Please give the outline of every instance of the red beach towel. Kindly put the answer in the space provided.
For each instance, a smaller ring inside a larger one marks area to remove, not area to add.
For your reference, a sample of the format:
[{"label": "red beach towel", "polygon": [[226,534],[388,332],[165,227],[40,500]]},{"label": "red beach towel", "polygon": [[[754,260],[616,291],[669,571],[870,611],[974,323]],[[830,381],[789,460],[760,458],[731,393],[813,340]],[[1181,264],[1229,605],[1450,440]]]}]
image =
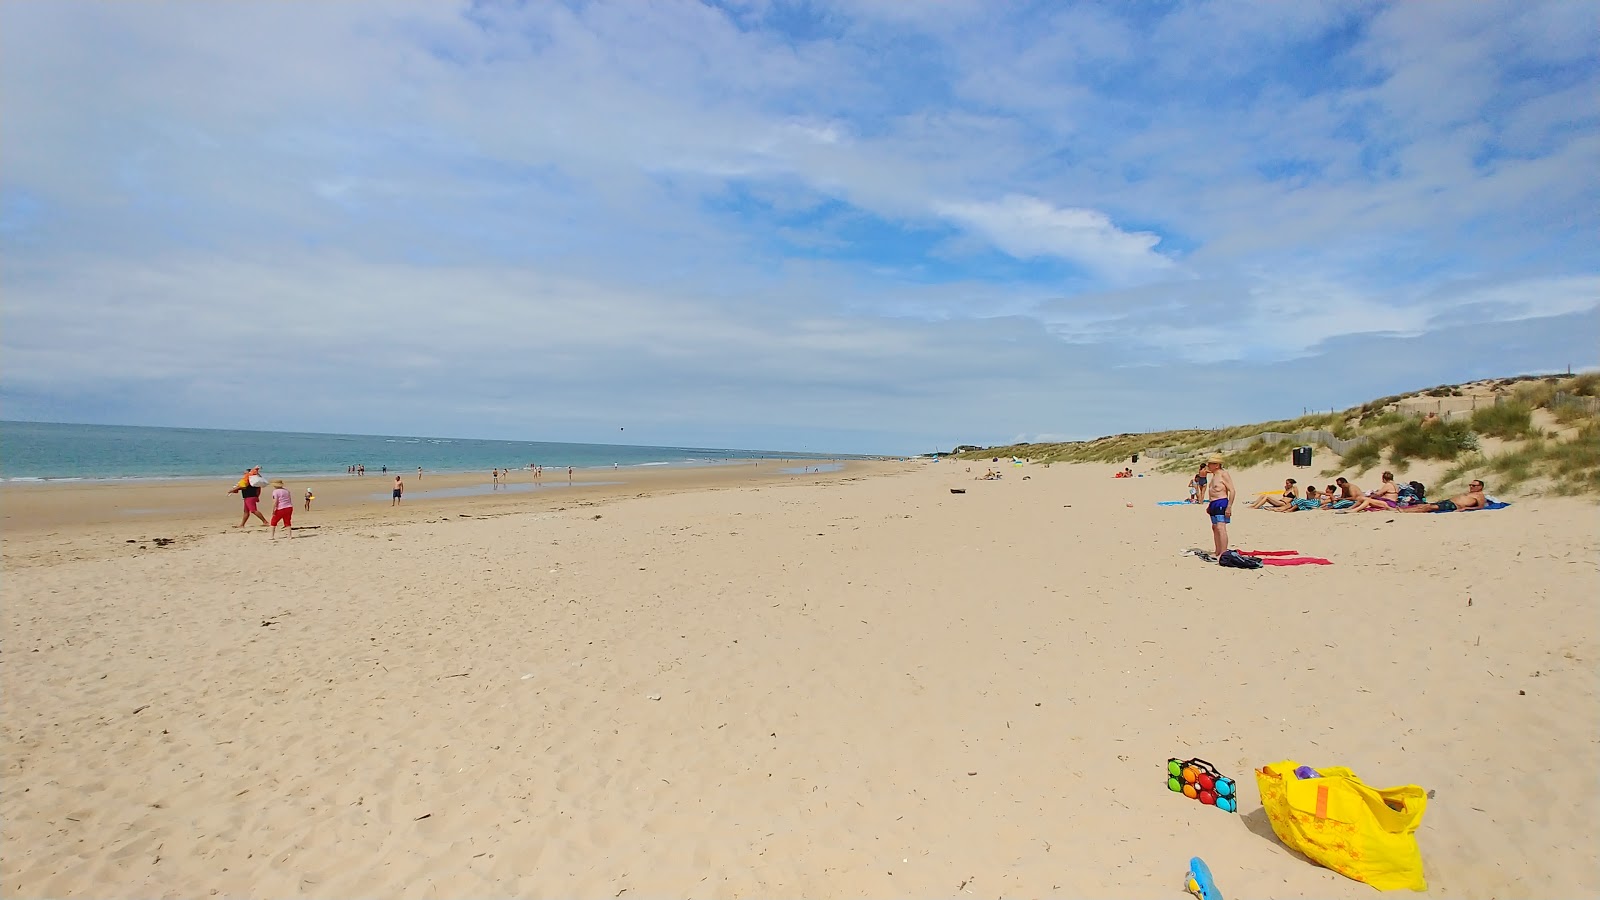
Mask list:
[{"label": "red beach towel", "polygon": [[1289,566],[1312,565],[1332,565],[1331,561],[1327,559],[1314,557],[1304,557],[1280,558],[1262,558],[1262,563],[1266,566]]},{"label": "red beach towel", "polygon": [[1239,551],[1245,555],[1259,557],[1286,557],[1298,556],[1301,551],[1295,550],[1281,550],[1267,551],[1252,550],[1248,551]]}]

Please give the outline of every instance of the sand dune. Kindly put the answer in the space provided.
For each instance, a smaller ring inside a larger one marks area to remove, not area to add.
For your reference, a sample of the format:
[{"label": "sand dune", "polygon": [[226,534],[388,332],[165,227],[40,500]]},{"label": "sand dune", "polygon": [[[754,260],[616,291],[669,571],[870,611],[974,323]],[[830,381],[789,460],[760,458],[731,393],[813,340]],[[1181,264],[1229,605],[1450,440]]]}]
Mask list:
[{"label": "sand dune", "polygon": [[[1374,784],[1418,783],[1437,792],[1419,836],[1434,895],[1463,897],[1584,896],[1600,892],[1592,775],[1600,765],[1595,598],[1600,592],[1594,505],[1581,500],[1531,499],[1498,512],[1428,516],[1240,513],[1233,526],[1237,546],[1296,549],[1335,560],[1335,566],[1244,572],[1204,565],[1180,551],[1210,541],[1199,511],[1154,505],[1179,494],[1183,478],[1109,479],[1109,466],[1009,467],[1002,482],[974,482],[961,463],[880,466],[875,477],[793,478],[522,510],[472,498],[393,515],[340,518],[292,543],[227,530],[227,515],[170,529],[183,540],[164,548],[126,543],[116,528],[68,523],[8,533],[4,625],[4,891],[11,896],[693,896],[1177,896],[1188,857],[1205,856],[1229,897],[1367,897],[1372,889],[1295,858],[1270,836],[1250,769],[1282,758],[1351,766]],[[1241,815],[1231,816],[1167,793],[1162,766],[1169,756],[1205,756],[1241,781]],[[1288,473],[1265,469],[1240,476],[1246,492],[1271,486]]]}]

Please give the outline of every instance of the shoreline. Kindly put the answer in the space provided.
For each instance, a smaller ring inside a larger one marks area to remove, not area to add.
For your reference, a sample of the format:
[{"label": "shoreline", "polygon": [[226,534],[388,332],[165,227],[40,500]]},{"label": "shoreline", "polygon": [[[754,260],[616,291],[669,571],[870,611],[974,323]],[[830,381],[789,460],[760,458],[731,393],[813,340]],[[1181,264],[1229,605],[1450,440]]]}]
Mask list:
[{"label": "shoreline", "polygon": [[[468,516],[547,511],[619,498],[772,484],[823,483],[915,469],[917,463],[868,461],[817,462],[814,466],[788,460],[754,460],[730,463],[575,469],[570,485],[565,472],[548,471],[537,483],[529,470],[513,470],[497,490],[488,472],[425,474],[421,481],[403,474],[404,494],[399,506],[389,503],[392,475],[283,478],[295,501],[294,529],[301,531],[377,522],[396,524],[440,516]],[[251,517],[245,528],[235,528],[243,514],[241,497],[226,493],[233,479],[175,479],[0,483],[0,545],[9,564],[38,553],[35,538],[65,539],[71,546],[101,544],[110,534],[136,540],[153,535],[188,538],[234,532],[265,534],[270,530]],[[304,491],[310,487],[316,498],[309,513],[303,509]],[[262,515],[271,517],[270,500],[263,492]],[[795,472],[814,467],[823,471]]]},{"label": "shoreline", "polygon": [[[759,457],[720,459],[698,461],[648,462],[617,465],[573,466],[575,472],[628,471],[663,469],[695,469],[768,463],[801,467],[839,465],[849,462],[881,462],[902,461],[905,457],[872,456],[868,457]],[[0,477],[0,488],[6,486],[93,484],[122,485],[126,484],[214,482],[232,477],[226,474],[172,475],[151,475],[77,476],[28,476]],[[267,477],[302,480],[319,480],[354,478],[389,478],[396,474],[409,478],[414,476],[414,470],[409,474],[403,470],[382,471],[378,470],[359,475],[344,472],[276,473]],[[479,474],[479,469],[441,469],[425,469],[425,475],[441,477]],[[505,470],[513,474],[532,474],[531,468]],[[566,467],[550,467],[551,472],[564,472]]]}]

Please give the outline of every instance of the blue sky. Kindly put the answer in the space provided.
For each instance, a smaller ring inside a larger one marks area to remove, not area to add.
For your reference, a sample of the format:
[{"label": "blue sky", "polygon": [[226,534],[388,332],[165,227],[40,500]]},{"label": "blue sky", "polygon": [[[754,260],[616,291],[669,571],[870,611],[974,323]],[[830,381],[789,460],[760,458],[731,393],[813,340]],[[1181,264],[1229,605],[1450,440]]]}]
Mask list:
[{"label": "blue sky", "polygon": [[1188,3],[782,2],[245,4],[0,4],[0,416],[13,419],[493,437],[638,443],[881,452],[1258,421],[1445,382],[1600,363],[1600,19],[1588,3]]}]

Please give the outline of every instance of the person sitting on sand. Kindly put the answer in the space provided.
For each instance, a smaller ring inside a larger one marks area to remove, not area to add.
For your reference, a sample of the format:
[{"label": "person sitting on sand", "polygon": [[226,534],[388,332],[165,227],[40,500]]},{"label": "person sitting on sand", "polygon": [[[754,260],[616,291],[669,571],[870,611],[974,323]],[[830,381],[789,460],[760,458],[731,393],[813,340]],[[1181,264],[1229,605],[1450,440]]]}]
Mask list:
[{"label": "person sitting on sand", "polygon": [[1289,477],[1285,482],[1283,490],[1279,493],[1267,493],[1260,496],[1249,508],[1256,509],[1264,509],[1269,507],[1274,510],[1282,510],[1291,506],[1298,499],[1297,480]]},{"label": "person sitting on sand", "polygon": [[1469,483],[1467,493],[1437,502],[1420,504],[1398,509],[1399,512],[1413,513],[1450,512],[1465,510],[1483,509],[1486,505],[1485,486],[1481,480],[1475,480]]},{"label": "person sitting on sand", "polygon": [[1344,511],[1349,512],[1358,512],[1372,510],[1396,510],[1399,506],[1398,501],[1399,491],[1392,472],[1386,471],[1382,473],[1382,482],[1379,488],[1357,501],[1355,505]]},{"label": "person sitting on sand", "polygon": [[1323,504],[1322,495],[1313,484],[1307,487],[1305,498],[1290,501],[1285,505],[1274,510],[1278,512],[1295,512],[1321,509]]},{"label": "person sitting on sand", "polygon": [[1338,498],[1331,504],[1331,508],[1338,510],[1347,509],[1354,506],[1357,502],[1365,496],[1360,488],[1341,476],[1336,479]]}]

